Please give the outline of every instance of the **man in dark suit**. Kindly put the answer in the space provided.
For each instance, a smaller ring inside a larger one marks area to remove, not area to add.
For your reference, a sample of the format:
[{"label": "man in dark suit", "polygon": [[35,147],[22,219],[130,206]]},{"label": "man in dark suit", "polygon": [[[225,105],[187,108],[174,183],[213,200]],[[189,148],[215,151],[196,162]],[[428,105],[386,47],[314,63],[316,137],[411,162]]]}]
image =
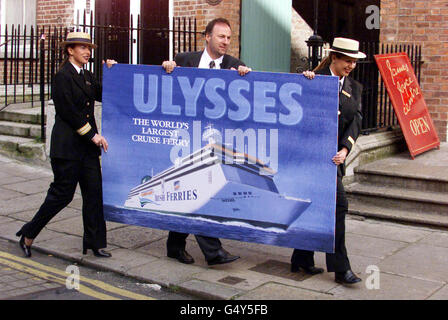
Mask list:
[{"label": "man in dark suit", "polygon": [[[218,18],[211,21],[207,26],[205,32],[206,46],[203,51],[195,52],[187,52],[177,54],[174,61],[164,61],[162,65],[167,73],[171,73],[176,66],[187,67],[194,67],[216,69],[228,69],[237,70],[240,75],[244,75],[251,71],[243,62],[238,59],[226,54],[230,44],[231,32],[230,22],[223,18]],[[222,248],[220,240],[216,238],[196,235],[196,239],[209,265],[222,264],[231,262],[236,260],[240,257],[232,255]],[[167,257],[176,258],[179,262],[189,264],[194,263],[194,259],[185,251],[186,239],[189,234],[170,231],[167,242]]]}]

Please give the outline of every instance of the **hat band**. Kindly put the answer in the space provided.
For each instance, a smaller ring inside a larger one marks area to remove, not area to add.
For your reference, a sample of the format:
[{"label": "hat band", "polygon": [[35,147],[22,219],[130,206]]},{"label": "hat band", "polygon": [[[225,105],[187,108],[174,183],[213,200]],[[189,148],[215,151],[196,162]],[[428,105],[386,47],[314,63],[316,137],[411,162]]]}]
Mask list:
[{"label": "hat band", "polygon": [[357,54],[360,52],[357,50],[353,50],[341,48],[335,47],[333,46],[331,49],[347,53],[353,54]]},{"label": "hat band", "polygon": [[83,38],[69,38],[71,39],[67,39],[66,42],[83,42],[90,43],[91,45],[91,40]]}]

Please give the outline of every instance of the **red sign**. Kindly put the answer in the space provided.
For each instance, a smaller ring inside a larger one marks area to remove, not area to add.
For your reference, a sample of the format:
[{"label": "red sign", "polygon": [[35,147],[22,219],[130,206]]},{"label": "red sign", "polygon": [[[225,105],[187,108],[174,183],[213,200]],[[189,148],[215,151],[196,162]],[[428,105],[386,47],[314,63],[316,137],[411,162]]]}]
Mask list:
[{"label": "red sign", "polygon": [[375,55],[375,59],[393,106],[412,158],[421,153],[440,146],[440,142],[436,131],[430,116],[419,85],[413,69],[406,53],[394,53],[390,54],[385,54]]}]

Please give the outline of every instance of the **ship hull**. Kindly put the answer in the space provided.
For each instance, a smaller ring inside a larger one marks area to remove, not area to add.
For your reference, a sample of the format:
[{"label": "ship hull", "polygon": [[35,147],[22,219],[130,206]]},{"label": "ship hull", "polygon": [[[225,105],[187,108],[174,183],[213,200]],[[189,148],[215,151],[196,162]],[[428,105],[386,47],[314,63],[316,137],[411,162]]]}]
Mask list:
[{"label": "ship hull", "polygon": [[[304,212],[311,202],[306,200],[287,197],[279,194],[271,179],[261,176],[254,176],[235,167],[219,163],[215,163],[203,169],[179,177],[175,177],[149,189],[143,189],[138,194],[134,192],[125,203],[125,207],[165,214],[173,214],[194,217],[201,217],[222,222],[238,221],[261,227],[274,227],[286,229]],[[264,184],[263,188],[256,187]]]}]

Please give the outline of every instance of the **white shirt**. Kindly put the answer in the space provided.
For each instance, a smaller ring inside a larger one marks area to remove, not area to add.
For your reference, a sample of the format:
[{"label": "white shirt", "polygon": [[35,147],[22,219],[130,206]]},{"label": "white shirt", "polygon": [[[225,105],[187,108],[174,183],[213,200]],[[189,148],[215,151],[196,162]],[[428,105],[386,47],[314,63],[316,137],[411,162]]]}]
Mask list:
[{"label": "white shirt", "polygon": [[[345,78],[345,76],[341,78],[337,77],[339,78],[338,82],[339,80],[339,92],[343,91],[342,90]],[[330,71],[332,76],[336,76],[331,69],[330,67]]]},{"label": "white shirt", "polygon": [[217,59],[213,60],[208,53],[206,48],[205,48],[201,57],[200,62],[198,66],[198,68],[202,68],[209,69],[210,67],[210,62],[213,61],[215,62],[215,69],[221,69],[221,66],[223,59],[224,56],[222,56]]},{"label": "white shirt", "polygon": [[76,70],[78,74],[79,74],[82,69],[83,68],[81,68],[74,64],[70,62]]}]

